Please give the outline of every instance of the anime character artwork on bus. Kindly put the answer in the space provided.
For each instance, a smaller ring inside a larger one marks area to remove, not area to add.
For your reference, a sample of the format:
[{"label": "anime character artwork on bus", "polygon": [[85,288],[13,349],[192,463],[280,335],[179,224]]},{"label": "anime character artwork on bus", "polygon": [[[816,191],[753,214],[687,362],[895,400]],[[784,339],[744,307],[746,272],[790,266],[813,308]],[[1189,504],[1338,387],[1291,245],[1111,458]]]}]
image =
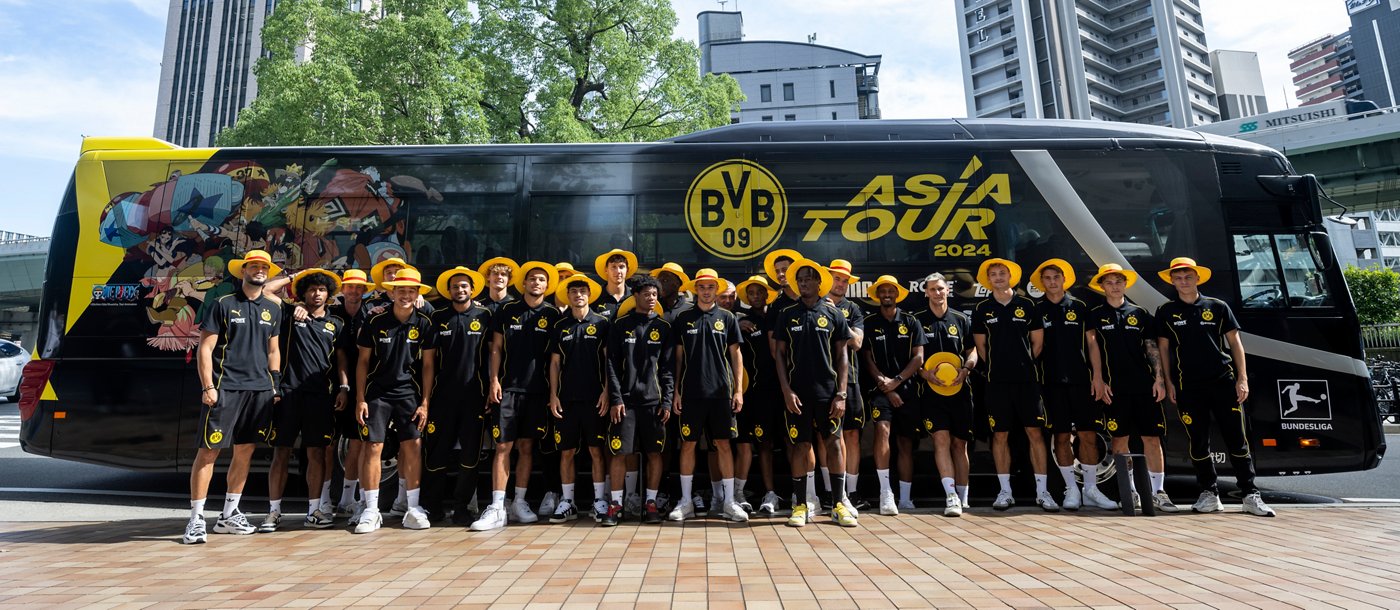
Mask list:
[{"label": "anime character artwork on bus", "polygon": [[341,167],[336,158],[311,163],[265,163],[251,160],[211,161],[195,173],[174,172],[144,191],[117,194],[102,212],[99,229],[101,242],[125,250],[125,269],[145,269],[137,277],[119,278],[142,287],[140,303],[150,324],[145,343],[160,351],[190,352],[198,343],[201,306],[237,289],[226,271],[226,262],[255,247],[270,252],[278,264],[288,268],[367,269],[377,262],[392,257],[410,258],[410,247],[404,229],[410,201],[440,202],[442,195],[413,176],[382,177],[377,166]]}]

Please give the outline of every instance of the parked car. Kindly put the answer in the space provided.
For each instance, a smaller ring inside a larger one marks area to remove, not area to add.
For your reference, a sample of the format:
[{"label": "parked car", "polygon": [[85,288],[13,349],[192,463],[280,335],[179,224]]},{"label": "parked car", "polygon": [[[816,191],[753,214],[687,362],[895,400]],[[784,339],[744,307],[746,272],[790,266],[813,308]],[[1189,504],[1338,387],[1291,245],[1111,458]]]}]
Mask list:
[{"label": "parked car", "polygon": [[7,402],[14,403],[18,401],[22,369],[31,360],[31,355],[28,351],[11,341],[0,339],[0,395],[6,398]]}]

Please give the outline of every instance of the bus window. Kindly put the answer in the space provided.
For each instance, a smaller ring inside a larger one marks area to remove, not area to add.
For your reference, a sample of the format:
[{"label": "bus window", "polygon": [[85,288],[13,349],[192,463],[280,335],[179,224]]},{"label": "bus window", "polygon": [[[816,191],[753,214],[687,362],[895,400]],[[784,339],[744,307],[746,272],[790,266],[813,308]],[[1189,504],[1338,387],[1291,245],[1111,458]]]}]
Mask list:
[{"label": "bus window", "polygon": [[1288,304],[1293,307],[1324,307],[1334,305],[1326,281],[1325,276],[1319,268],[1307,235],[1279,235],[1275,237],[1283,272],[1288,298]]},{"label": "bus window", "polygon": [[552,263],[562,261],[572,262],[578,270],[592,270],[591,264],[587,264],[597,253],[616,248],[631,249],[633,224],[632,197],[628,195],[535,196],[531,197],[531,222],[529,226],[528,251],[545,261]]},{"label": "bus window", "polygon": [[512,219],[516,208],[516,198],[512,195],[489,195],[448,193],[441,203],[414,210],[412,217],[413,262],[420,266],[432,268],[459,265],[472,266],[495,256],[515,256],[519,250],[515,247]]},{"label": "bus window", "polygon": [[1216,185],[1214,167],[1209,156],[1158,151],[1054,151],[1054,157],[1075,190],[1128,261],[1158,261],[1170,258],[1169,253],[1194,251],[1192,204],[1203,202],[1215,203],[1220,195],[1213,190]]},{"label": "bus window", "polygon": [[1236,235],[1233,242],[1243,307],[1249,309],[1279,308],[1284,306],[1285,302],[1284,294],[1280,280],[1280,275],[1273,249],[1271,235]]}]

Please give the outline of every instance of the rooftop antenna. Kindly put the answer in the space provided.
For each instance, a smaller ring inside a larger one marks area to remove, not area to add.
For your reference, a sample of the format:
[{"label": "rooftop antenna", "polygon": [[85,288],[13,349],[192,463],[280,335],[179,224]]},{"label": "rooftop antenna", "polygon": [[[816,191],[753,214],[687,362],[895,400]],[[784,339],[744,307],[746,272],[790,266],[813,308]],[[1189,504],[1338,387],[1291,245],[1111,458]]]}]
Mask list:
[{"label": "rooftop antenna", "polygon": [[718,0],[718,3],[721,7],[721,11],[723,12],[728,1],[729,0]]},{"label": "rooftop antenna", "polygon": [[812,44],[816,41],[817,37],[817,33],[813,33],[807,36],[807,40],[808,44]]}]

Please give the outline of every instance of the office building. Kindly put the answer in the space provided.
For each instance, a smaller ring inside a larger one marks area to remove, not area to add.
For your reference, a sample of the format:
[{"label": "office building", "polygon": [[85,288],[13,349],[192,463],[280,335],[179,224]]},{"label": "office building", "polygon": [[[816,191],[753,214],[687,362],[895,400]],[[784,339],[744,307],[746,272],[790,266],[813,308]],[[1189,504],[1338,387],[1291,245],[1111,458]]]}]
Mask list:
[{"label": "office building", "polygon": [[958,0],[959,33],[969,117],[1008,117],[1091,119],[1183,127],[1219,121],[1215,84],[1198,1],[1194,0]]},{"label": "office building", "polygon": [[1295,96],[1300,106],[1312,105],[1343,98],[1365,99],[1357,67],[1351,32],[1347,31],[1337,35],[1328,34],[1298,47],[1288,53],[1295,91]]},{"label": "office building", "polygon": [[1376,103],[1383,108],[1400,105],[1400,0],[1345,0],[1351,20],[1350,32],[1361,86],[1365,93],[1365,98]]},{"label": "office building", "polygon": [[1216,103],[1220,111],[1220,120],[1231,120],[1269,112],[1257,53],[1246,51],[1218,50],[1210,52],[1210,62],[1217,89]]},{"label": "office building", "polygon": [[731,122],[860,119],[879,119],[880,115],[878,100],[881,55],[867,55],[808,42],[766,41],[743,41],[743,21],[741,12],[705,11],[698,14],[702,73],[726,73],[735,78],[747,98],[731,116]]}]

